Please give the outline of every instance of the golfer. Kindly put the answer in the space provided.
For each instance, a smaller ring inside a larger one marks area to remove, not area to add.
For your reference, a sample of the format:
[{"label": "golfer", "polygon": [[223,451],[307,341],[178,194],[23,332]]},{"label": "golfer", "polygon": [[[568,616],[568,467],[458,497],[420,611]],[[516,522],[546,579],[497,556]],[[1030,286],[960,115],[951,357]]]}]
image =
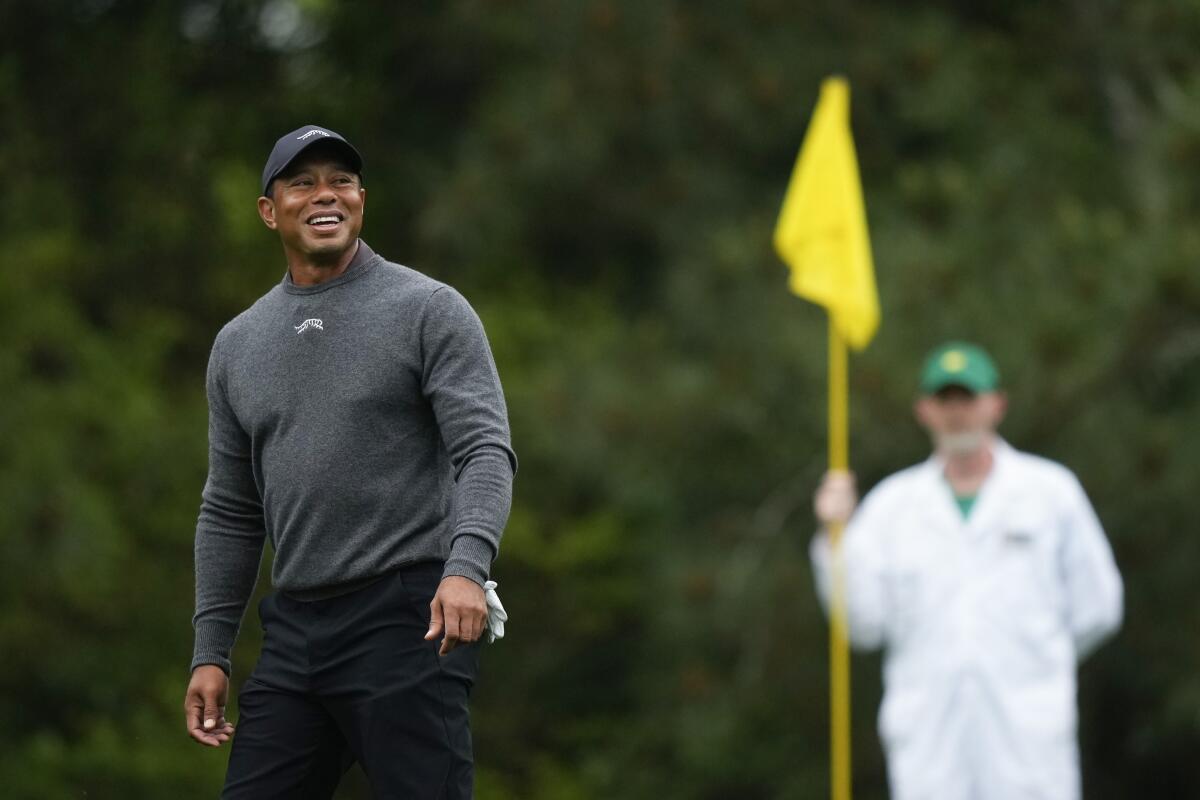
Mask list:
[{"label": "golfer", "polygon": [[[195,741],[213,747],[233,739],[224,792],[226,798],[329,798],[349,765],[359,762],[377,797],[454,800],[472,795],[472,756],[468,704],[488,612],[484,589],[509,511],[516,459],[511,446],[504,396],[481,322],[455,289],[376,254],[360,238],[365,201],[360,153],[329,128],[309,125],[281,136],[266,161],[257,206],[262,222],[280,236],[287,267],[283,280],[217,334],[208,367],[209,466],[195,537],[195,646],[185,704],[187,730]],[[272,592],[258,605],[264,638],[258,664],[240,688],[237,732],[224,716],[233,646],[268,538],[273,548]]]}]

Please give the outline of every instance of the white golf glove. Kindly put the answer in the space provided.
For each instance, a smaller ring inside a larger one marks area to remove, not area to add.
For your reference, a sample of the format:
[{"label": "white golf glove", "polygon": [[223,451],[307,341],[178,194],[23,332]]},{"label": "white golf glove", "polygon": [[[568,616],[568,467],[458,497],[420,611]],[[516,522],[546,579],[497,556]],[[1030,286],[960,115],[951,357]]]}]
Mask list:
[{"label": "white golf glove", "polygon": [[484,583],[485,597],[488,612],[487,627],[488,643],[504,637],[504,625],[508,618],[507,614],[496,591],[498,585],[496,581],[489,580]]}]

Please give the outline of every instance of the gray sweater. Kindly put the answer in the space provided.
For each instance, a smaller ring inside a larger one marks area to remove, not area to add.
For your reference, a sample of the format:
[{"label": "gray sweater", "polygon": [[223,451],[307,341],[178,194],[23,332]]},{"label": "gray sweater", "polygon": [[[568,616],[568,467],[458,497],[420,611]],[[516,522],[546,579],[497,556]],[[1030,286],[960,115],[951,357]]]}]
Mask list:
[{"label": "gray sweater", "polygon": [[272,583],[276,589],[305,600],[348,592],[402,565],[423,560],[445,560],[444,575],[461,575],[480,583],[487,579],[509,511],[516,458],[511,447],[504,396],[482,325],[465,299],[450,287],[406,267],[387,262],[361,242],[355,258],[342,276],[312,287],[295,286],[288,277],[220,331],[212,348],[207,377],[209,416],[209,474],[203,492],[195,540],[196,595],[194,668],[204,663],[230,670],[229,654],[254,586],[266,536],[273,544]]}]

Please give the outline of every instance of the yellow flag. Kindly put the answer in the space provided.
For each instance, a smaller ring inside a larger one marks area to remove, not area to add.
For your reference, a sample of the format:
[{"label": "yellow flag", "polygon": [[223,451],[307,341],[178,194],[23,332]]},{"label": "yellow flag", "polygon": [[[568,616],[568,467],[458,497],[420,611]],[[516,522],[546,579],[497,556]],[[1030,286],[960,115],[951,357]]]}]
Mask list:
[{"label": "yellow flag", "polygon": [[858,167],[849,122],[849,85],[844,78],[828,78],[823,82],[819,99],[788,187],[774,235],[775,250],[790,268],[789,287],[794,294],[826,307],[834,327],[849,345],[860,350],[869,343],[879,324],[880,313]]}]

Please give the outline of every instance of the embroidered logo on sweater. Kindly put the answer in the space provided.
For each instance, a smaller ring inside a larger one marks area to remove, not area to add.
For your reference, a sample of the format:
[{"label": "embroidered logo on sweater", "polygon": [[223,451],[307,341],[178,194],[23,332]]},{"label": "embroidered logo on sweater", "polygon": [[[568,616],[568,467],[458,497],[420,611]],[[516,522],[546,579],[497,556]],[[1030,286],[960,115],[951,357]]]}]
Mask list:
[{"label": "embroidered logo on sweater", "polygon": [[323,330],[323,320],[316,318],[311,318],[306,320],[300,325],[295,327],[297,334],[301,334],[310,328],[314,328],[318,330]]}]

